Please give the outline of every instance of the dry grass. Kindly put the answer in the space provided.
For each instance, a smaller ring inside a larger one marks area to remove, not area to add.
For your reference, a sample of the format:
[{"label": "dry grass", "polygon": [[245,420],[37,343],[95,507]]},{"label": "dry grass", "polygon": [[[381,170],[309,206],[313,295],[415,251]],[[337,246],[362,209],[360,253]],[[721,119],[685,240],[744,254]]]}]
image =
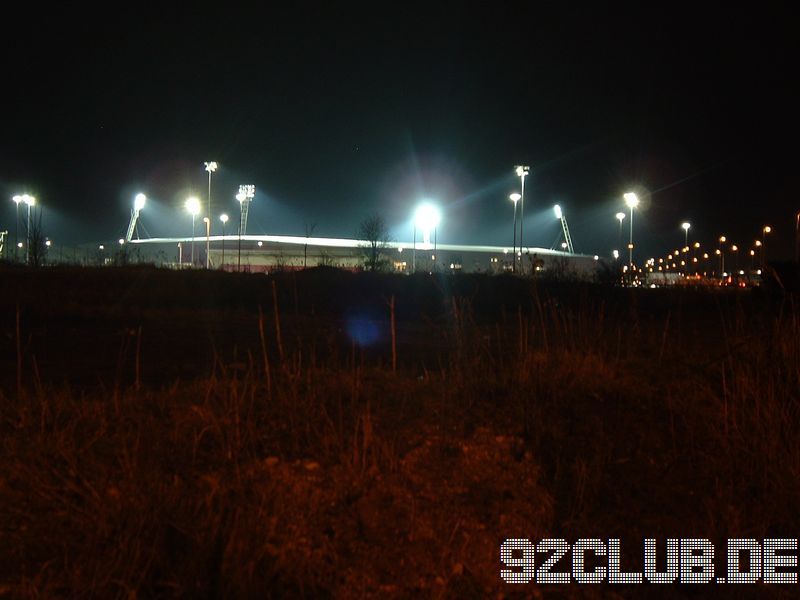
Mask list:
[{"label": "dry grass", "polygon": [[[0,595],[19,597],[429,597],[478,598],[511,591],[499,581],[498,547],[505,537],[623,537],[635,563],[643,537],[790,537],[797,534],[800,464],[800,323],[791,298],[755,302],[681,292],[640,305],[644,297],[587,289],[532,288],[525,303],[487,316],[479,294],[445,294],[441,317],[427,321],[425,336],[436,340],[434,351],[412,353],[426,342],[403,330],[403,314],[398,312],[397,370],[386,352],[297,338],[278,293],[252,321],[254,344],[234,362],[218,359],[208,375],[160,387],[140,382],[129,359],[111,383],[78,391],[38,376],[33,351],[27,352],[22,390],[10,386],[0,397]],[[579,596],[578,585],[552,593]],[[125,356],[138,355],[134,335]]]}]

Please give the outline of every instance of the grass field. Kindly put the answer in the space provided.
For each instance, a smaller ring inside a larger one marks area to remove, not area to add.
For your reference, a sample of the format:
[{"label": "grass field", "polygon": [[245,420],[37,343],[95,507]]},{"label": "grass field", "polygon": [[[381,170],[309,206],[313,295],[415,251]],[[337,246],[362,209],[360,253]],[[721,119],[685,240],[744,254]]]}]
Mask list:
[{"label": "grass field", "polygon": [[[1,270],[0,374],[0,595],[11,597],[587,597],[638,597],[642,586],[509,586],[500,579],[499,545],[505,538],[622,538],[625,569],[641,570],[643,538],[703,537],[722,544],[725,538],[798,537],[800,488],[800,324],[796,297],[764,291],[633,290],[589,284],[477,275],[434,277],[355,274],[324,268],[271,276],[108,268]],[[745,591],[755,596],[794,597],[792,587],[756,585]],[[668,597],[704,594],[696,586],[670,585],[657,590]]]}]

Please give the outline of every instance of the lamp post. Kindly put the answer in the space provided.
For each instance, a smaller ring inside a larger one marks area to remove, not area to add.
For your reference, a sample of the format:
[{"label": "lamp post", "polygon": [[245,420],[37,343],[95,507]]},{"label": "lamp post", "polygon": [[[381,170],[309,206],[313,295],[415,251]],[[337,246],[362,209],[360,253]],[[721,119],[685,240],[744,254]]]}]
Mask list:
[{"label": "lamp post", "polygon": [[191,265],[194,266],[194,252],[195,230],[195,218],[200,211],[200,201],[195,197],[191,197],[186,200],[185,207],[192,217],[192,227],[191,250]]},{"label": "lamp post", "polygon": [[634,192],[624,193],[624,199],[626,204],[630,209],[630,224],[629,253],[629,270],[633,268],[632,254],[633,250],[633,239],[632,235],[633,229],[633,209],[638,206],[639,202],[638,196]]},{"label": "lamp post", "polygon": [[622,244],[622,227],[623,221],[625,217],[625,212],[618,212],[615,216],[619,223],[618,247],[621,248]]},{"label": "lamp post", "polygon": [[719,246],[716,252],[720,257],[720,278],[723,279],[725,270],[724,257],[724,249],[722,245],[727,241],[726,236],[722,235],[719,239]]},{"label": "lamp post", "polygon": [[688,248],[688,232],[691,226],[692,225],[688,222],[682,222],[681,227],[685,233],[685,241],[684,246]]},{"label": "lamp post", "polygon": [[762,232],[762,269],[765,269],[767,264],[766,257],[766,235],[771,233],[771,227],[768,225],[763,227]]},{"label": "lamp post", "polygon": [[205,169],[208,173],[208,199],[207,210],[208,220],[207,224],[206,249],[206,269],[209,269],[210,249],[210,217],[212,213],[211,208],[211,185],[212,173],[215,172],[218,166],[215,161],[204,162],[205,166]]},{"label": "lamp post", "polygon": [[516,264],[517,260],[516,243],[517,219],[517,203],[522,198],[521,194],[515,192],[515,193],[510,194],[509,198],[513,203],[514,212],[513,217],[512,255],[512,272],[516,273]]},{"label": "lamp post", "polygon": [[529,174],[530,168],[529,166],[517,165],[515,168],[515,172],[518,177],[520,177],[521,184],[520,199],[520,252],[523,247],[523,237],[524,215],[524,199],[525,177]]},{"label": "lamp post", "polygon": [[[203,223],[205,224],[207,233],[207,240],[209,239],[210,235],[210,218],[207,216],[203,218]],[[207,270],[210,265],[209,250],[210,248],[207,241],[206,268]]]},{"label": "lamp post", "polygon": [[220,220],[222,223],[222,255],[221,266],[223,270],[224,268],[225,241],[225,226],[229,219],[227,214],[224,213],[220,215]]}]

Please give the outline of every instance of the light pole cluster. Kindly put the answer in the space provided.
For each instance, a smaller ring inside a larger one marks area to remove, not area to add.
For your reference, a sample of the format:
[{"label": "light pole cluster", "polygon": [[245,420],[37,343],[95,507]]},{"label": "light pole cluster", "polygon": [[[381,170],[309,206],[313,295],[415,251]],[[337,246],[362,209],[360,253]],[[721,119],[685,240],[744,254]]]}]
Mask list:
[{"label": "light pole cluster", "polygon": [[[520,204],[520,214],[519,225],[520,229],[519,242],[520,254],[524,247],[524,240],[523,236],[524,226],[524,209],[525,187],[525,178],[530,174],[530,166],[518,165],[515,168],[515,173],[520,179],[520,196],[519,200]],[[515,203],[515,216],[516,214],[516,201]],[[515,262],[516,260],[516,254],[515,256]]]},{"label": "light pole cluster", "polygon": [[12,199],[16,205],[15,240],[15,262],[17,259],[17,249],[21,247],[18,234],[19,226],[19,207],[22,202],[27,206],[27,218],[25,251],[25,262],[28,263],[30,259],[31,229],[31,209],[36,203],[36,198],[28,194],[14,195]]}]

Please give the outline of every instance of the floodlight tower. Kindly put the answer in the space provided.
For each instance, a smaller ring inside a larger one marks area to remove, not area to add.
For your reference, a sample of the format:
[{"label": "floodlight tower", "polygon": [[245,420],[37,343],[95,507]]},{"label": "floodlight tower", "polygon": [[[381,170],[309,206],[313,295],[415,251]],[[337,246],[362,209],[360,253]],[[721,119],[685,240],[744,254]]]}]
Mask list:
[{"label": "floodlight tower", "polygon": [[214,161],[205,162],[205,169],[208,173],[208,200],[207,205],[209,222],[207,224],[206,256],[206,269],[209,269],[210,247],[210,217],[212,213],[211,208],[211,184],[212,174],[218,168],[218,164]]},{"label": "floodlight tower", "polygon": [[130,220],[126,235],[124,239],[126,242],[130,242],[138,221],[140,211],[142,210],[146,202],[146,197],[143,193],[139,193],[135,197]]},{"label": "floodlight tower", "polygon": [[247,216],[248,214],[249,204],[255,196],[255,185],[239,185],[239,191],[236,197],[240,204],[240,228],[239,235],[246,235]]},{"label": "floodlight tower", "polygon": [[241,238],[242,234],[246,233],[246,227],[249,204],[255,194],[255,185],[240,185],[236,198],[240,205],[240,219],[238,237],[238,260],[237,271],[241,271]]},{"label": "floodlight tower", "polygon": [[566,219],[560,206],[557,204],[553,207],[555,216],[561,223],[567,249],[569,253],[574,254],[574,250]]}]

